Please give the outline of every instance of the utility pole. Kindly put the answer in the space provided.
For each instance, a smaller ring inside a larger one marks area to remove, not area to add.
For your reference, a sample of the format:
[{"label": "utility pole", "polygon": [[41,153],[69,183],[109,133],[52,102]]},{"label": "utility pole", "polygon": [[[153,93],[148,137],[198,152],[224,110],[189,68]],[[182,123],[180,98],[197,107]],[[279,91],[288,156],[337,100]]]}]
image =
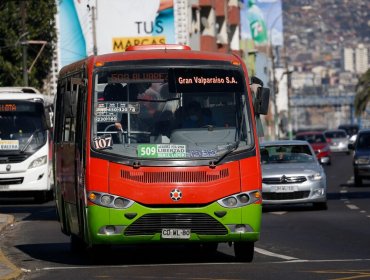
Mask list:
[{"label": "utility pole", "polygon": [[277,95],[279,91],[279,87],[278,82],[276,78],[276,74],[275,57],[273,49],[273,47],[270,40],[269,41],[269,48],[272,65],[272,83],[273,93],[274,117],[274,134],[275,140],[280,138],[279,128],[278,123],[279,119],[278,116],[277,99]]},{"label": "utility pole", "polygon": [[95,6],[93,6],[91,7],[92,15],[92,24],[93,40],[93,54],[96,55],[97,55],[97,46],[96,29],[96,10]]},{"label": "utility pole", "polygon": [[27,2],[23,1],[20,1],[20,5],[21,21],[22,34],[24,34],[21,41],[22,50],[23,68],[22,66],[23,72],[23,82],[24,86],[28,86],[28,80],[27,59],[27,44],[28,46],[26,35],[27,37],[26,22],[26,16],[27,16],[25,4]]}]

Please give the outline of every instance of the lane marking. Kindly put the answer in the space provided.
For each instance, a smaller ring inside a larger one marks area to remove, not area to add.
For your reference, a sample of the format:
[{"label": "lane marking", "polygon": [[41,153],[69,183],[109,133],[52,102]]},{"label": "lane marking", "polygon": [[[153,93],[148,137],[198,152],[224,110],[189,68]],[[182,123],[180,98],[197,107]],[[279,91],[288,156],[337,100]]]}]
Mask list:
[{"label": "lane marking", "polygon": [[355,206],[357,205],[350,204],[345,205],[350,209],[353,210],[359,210],[359,207]]},{"label": "lane marking", "polygon": [[280,211],[278,212],[272,212],[269,214],[282,215],[283,215],[287,213],[287,211]]},{"label": "lane marking", "polygon": [[[134,268],[143,267],[141,268],[150,267],[161,267],[169,266],[173,267],[178,266],[208,266],[231,265],[243,265],[246,263],[240,262],[214,262],[212,263],[184,263],[162,264],[145,264],[137,265],[133,264],[127,265],[112,265],[104,266],[104,268]],[[370,259],[334,259],[312,260],[294,259],[292,260],[280,261],[260,262],[262,263],[253,262],[256,264],[281,264],[302,263],[322,263],[333,262],[331,263],[340,262],[370,262]],[[101,269],[102,267],[100,264],[95,266],[71,266],[49,267],[37,268],[32,271],[50,271],[63,270],[86,269]]]},{"label": "lane marking", "polygon": [[282,259],[287,260],[300,260],[297,258],[293,257],[284,255],[271,252],[264,249],[255,247],[255,252],[257,252],[261,254],[265,255]]},{"label": "lane marking", "polygon": [[340,190],[340,193],[348,193],[348,190]]}]

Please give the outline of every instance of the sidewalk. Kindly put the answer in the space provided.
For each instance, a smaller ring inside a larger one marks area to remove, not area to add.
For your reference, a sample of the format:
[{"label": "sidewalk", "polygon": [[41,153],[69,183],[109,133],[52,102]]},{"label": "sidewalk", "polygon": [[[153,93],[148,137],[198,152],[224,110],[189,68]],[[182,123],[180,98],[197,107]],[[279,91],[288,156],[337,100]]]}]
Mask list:
[{"label": "sidewalk", "polygon": [[[10,262],[2,252],[0,248],[0,280],[13,280],[17,279],[22,275],[22,271]],[[5,228],[7,226],[13,223],[14,221],[14,217],[10,215],[8,215],[0,214],[0,234]]]}]

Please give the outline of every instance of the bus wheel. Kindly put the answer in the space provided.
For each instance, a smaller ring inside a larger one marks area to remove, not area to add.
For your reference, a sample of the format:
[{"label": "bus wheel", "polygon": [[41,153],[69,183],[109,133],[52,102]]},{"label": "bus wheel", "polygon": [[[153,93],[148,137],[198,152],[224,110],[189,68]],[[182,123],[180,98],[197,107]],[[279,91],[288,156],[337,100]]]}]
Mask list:
[{"label": "bus wheel", "polygon": [[70,248],[72,252],[77,253],[81,253],[86,251],[87,245],[81,238],[74,234],[71,234],[70,239]]},{"label": "bus wheel", "polygon": [[234,250],[235,256],[238,261],[247,262],[252,262],[254,255],[254,242],[246,242],[240,241],[242,242],[234,242]]}]

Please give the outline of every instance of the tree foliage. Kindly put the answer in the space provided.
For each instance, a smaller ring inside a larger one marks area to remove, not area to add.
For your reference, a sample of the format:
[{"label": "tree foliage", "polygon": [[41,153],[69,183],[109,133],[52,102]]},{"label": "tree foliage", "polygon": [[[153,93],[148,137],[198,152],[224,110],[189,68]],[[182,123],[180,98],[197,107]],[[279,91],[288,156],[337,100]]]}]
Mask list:
[{"label": "tree foliage", "polygon": [[[23,78],[23,69],[22,40],[27,41],[33,40],[36,41],[46,41],[47,43],[28,76],[28,85],[41,89],[44,80],[49,73],[52,64],[53,54],[57,39],[55,23],[55,16],[57,9],[55,0],[12,0],[0,0],[0,86],[20,86],[24,85]],[[27,69],[30,68],[38,53],[42,45],[38,44],[26,44],[27,48]]]},{"label": "tree foliage", "polygon": [[354,105],[355,113],[358,117],[359,116],[364,112],[365,112],[367,105],[370,100],[370,69],[368,69],[360,78],[358,83],[356,86],[356,95],[354,101]]}]

